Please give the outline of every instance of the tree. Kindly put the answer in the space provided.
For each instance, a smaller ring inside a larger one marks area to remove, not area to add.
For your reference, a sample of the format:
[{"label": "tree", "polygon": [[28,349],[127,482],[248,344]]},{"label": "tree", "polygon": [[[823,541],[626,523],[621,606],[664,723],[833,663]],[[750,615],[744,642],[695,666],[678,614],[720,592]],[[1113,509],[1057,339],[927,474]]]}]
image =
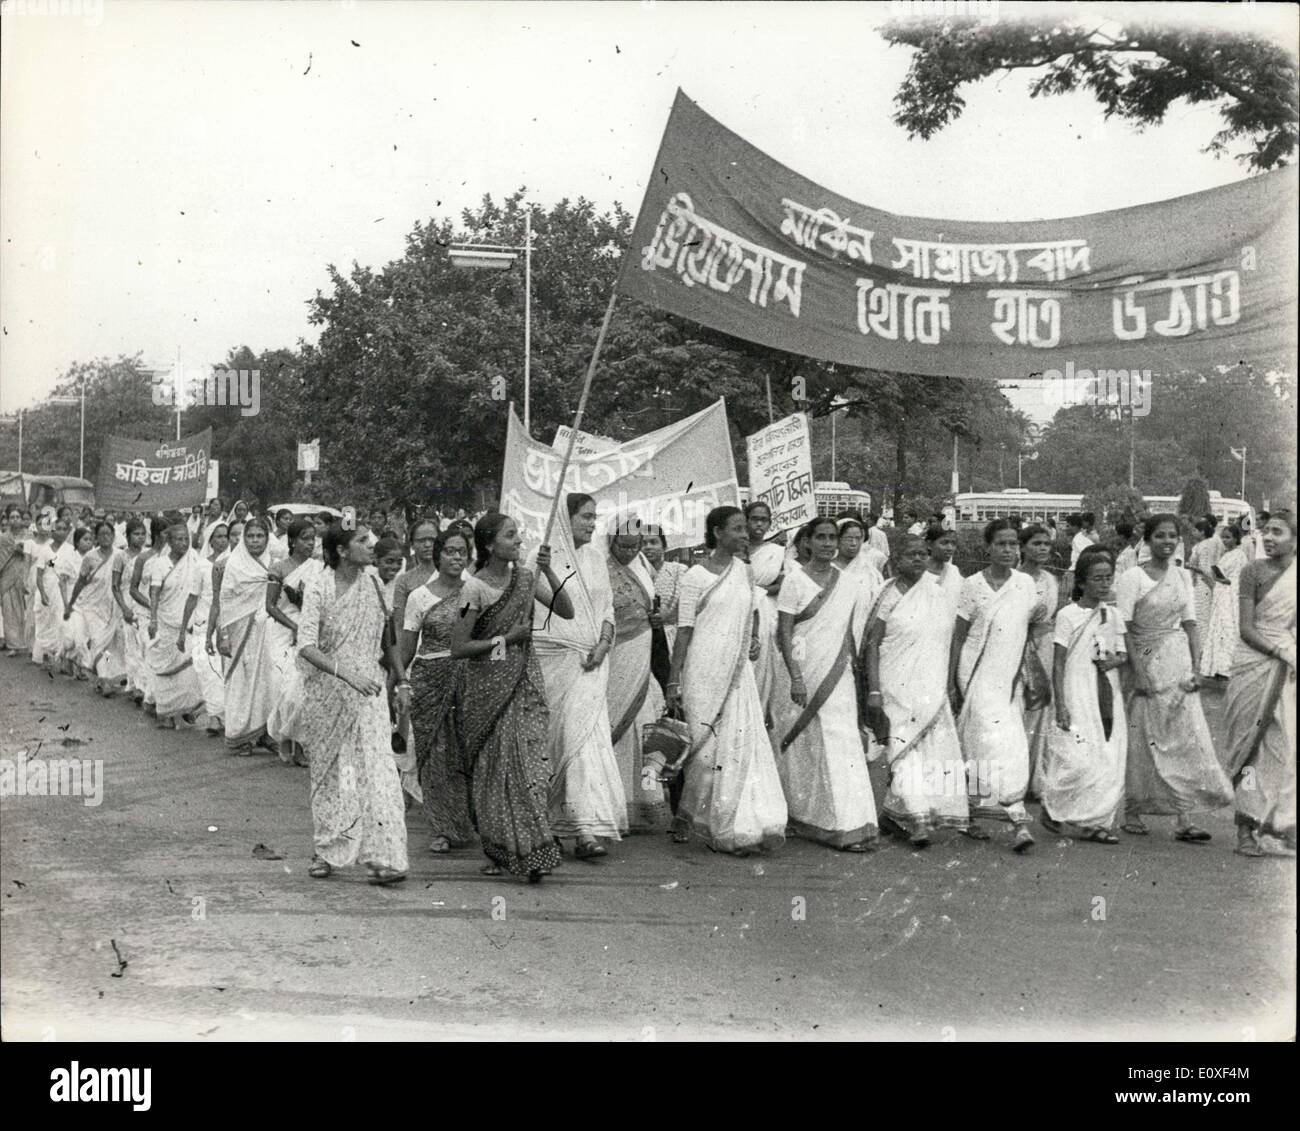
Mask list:
[{"label": "tree", "polygon": [[1178,506],[1178,513],[1198,519],[1202,518],[1210,513],[1210,499],[1208,487],[1204,480],[1198,477],[1194,477],[1187,480],[1182,490]]},{"label": "tree", "polygon": [[1085,89],[1094,95],[1106,114],[1131,121],[1139,129],[1160,123],[1175,104],[1215,104],[1225,126],[1210,139],[1205,151],[1222,155],[1232,143],[1245,142],[1250,148],[1237,156],[1256,172],[1283,165],[1296,149],[1300,108],[1297,97],[1297,61],[1286,48],[1262,36],[1184,26],[1120,10],[1104,21],[1091,10],[1071,12],[1053,5],[1050,17],[989,23],[976,16],[944,20],[908,19],[888,22],[880,31],[888,42],[917,48],[895,100],[895,121],[913,137],[928,138],[961,115],[966,103],[959,92],[963,86],[997,74],[1025,69],[1039,72],[1030,88],[1031,98]]},{"label": "tree", "polygon": [[1081,503],[1080,513],[1092,512],[1100,525],[1114,527],[1119,521],[1137,525],[1148,513],[1148,507],[1140,491],[1125,484],[1113,484],[1098,492],[1085,493]]}]

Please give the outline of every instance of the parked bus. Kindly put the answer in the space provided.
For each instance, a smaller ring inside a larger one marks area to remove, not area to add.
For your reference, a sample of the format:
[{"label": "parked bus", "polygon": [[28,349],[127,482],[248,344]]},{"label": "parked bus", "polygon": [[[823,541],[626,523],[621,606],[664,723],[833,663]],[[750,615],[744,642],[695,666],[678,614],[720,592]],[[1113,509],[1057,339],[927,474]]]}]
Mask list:
[{"label": "parked bus", "polygon": [[94,487],[90,481],[79,477],[35,475],[10,471],[0,471],[0,504],[7,505],[17,503],[33,510],[47,506],[59,507],[65,505],[76,507],[94,506]]},{"label": "parked bus", "polygon": [[[957,519],[960,524],[981,525],[993,519],[1018,515],[1028,521],[1043,522],[1050,517],[1060,525],[1068,515],[1080,513],[1084,496],[1080,493],[1055,493],[1035,492],[1022,488],[1012,488],[996,492],[964,492],[957,495]],[[1245,500],[1226,498],[1217,490],[1209,492],[1211,513],[1222,521],[1235,521],[1248,514],[1253,515],[1253,508]],[[1177,511],[1180,496],[1144,496],[1148,512]]]}]

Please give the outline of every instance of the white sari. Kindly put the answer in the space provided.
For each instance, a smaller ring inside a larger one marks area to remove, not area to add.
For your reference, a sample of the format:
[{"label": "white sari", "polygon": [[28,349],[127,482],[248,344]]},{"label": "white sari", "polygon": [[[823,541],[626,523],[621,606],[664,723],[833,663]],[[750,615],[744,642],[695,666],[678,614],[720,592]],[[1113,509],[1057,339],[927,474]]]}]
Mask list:
[{"label": "white sari", "polygon": [[[32,639],[32,661],[38,664],[57,659],[60,654],[61,636],[60,631],[63,609],[62,593],[53,566],[55,551],[49,541],[40,543],[34,540],[28,543],[32,556],[32,575],[29,619],[33,626]],[[48,604],[42,601],[43,594]]]},{"label": "white sari", "polygon": [[225,713],[223,717],[227,747],[234,752],[255,745],[264,735],[272,704],[272,696],[263,643],[267,618],[265,607],[266,587],[270,577],[265,552],[255,559],[242,541],[226,561],[220,596],[218,632],[224,640],[228,656],[225,666]]},{"label": "white sari", "polygon": [[954,624],[950,602],[934,575],[926,572],[900,596],[898,578],[886,582],[868,620],[867,634],[878,620],[885,626],[879,649],[879,674],[882,705],[889,722],[889,740],[883,752],[890,769],[890,785],[881,809],[891,820],[911,834],[932,826],[966,829],[969,820],[966,774],[949,701],[947,683],[948,659]]},{"label": "white sari", "polygon": [[665,701],[658,682],[651,677],[651,647],[653,636],[649,620],[655,593],[655,581],[643,556],[639,554],[625,567],[611,557],[609,565],[616,633],[614,645],[610,653],[607,704],[612,730],[612,741],[628,805],[628,825],[633,831],[667,829],[671,817],[663,786],[654,775],[646,775],[642,757],[642,728],[662,716]]},{"label": "white sari", "polygon": [[[273,705],[267,718],[267,732],[273,740],[280,742],[296,740],[295,728],[303,696],[303,672],[297,660],[299,650],[292,632],[268,616],[264,637],[265,659],[264,667],[272,689]],[[278,610],[296,624],[299,619],[299,610],[284,592],[284,588],[292,588],[301,593],[305,593],[306,584],[325,569],[323,561],[309,558],[296,566],[283,578],[281,592],[277,604]],[[292,760],[292,755],[281,750],[281,759]]]},{"label": "white sari", "polygon": [[698,564],[683,577],[677,625],[693,630],[681,678],[682,705],[692,736],[692,752],[687,761],[677,820],[691,826],[715,849],[734,852],[783,842],[788,812],[768,739],[753,666],[748,659],[755,604],[754,587],[745,563],[735,558],[720,577]]},{"label": "white sari", "polygon": [[[1064,702],[1072,725],[1067,733],[1055,725],[1054,717],[1038,779],[1039,793],[1045,813],[1052,819],[1085,828],[1111,829],[1123,799],[1127,748],[1127,727],[1118,669],[1101,674],[1093,661],[1124,654],[1124,625],[1115,607],[1104,605],[1090,610],[1073,603],[1060,610],[1055,617],[1054,644],[1066,648],[1064,679]],[[1109,738],[1102,712],[1098,679],[1105,679],[1112,707]]]},{"label": "white sari", "polygon": [[751,550],[749,563],[752,582],[759,590],[755,595],[759,621],[759,655],[754,664],[755,678],[765,714],[769,711],[777,684],[783,682],[788,692],[788,677],[782,680],[783,663],[776,642],[777,621],[776,598],[767,595],[764,587],[773,583],[782,572],[786,564],[786,548],[774,542],[766,542]]},{"label": "white sari", "polygon": [[197,574],[198,600],[190,620],[191,655],[204,700],[204,708],[210,720],[222,718],[224,714],[224,659],[217,651],[209,655],[206,649],[206,632],[213,596],[214,562],[208,558],[200,558]]},{"label": "white sari", "polygon": [[[609,658],[589,672],[581,666],[599,641],[602,623],[614,619],[607,567],[601,551],[591,544],[575,549],[566,526],[557,525],[553,533],[552,569],[559,578],[568,580],[564,588],[574,606],[575,616],[570,621],[559,617],[544,603],[534,602],[533,648],[541,667],[549,712],[549,745],[551,764],[549,823],[554,836],[580,839],[599,837],[618,839],[628,828],[626,796],[613,748],[607,701]],[[536,551],[527,564],[536,572]]]},{"label": "white sari", "polygon": [[152,679],[152,693],[159,718],[195,712],[202,706],[203,697],[189,647],[179,647],[184,607],[199,578],[200,560],[192,550],[188,550],[174,562],[169,552],[154,558],[147,567],[148,592],[152,603],[154,589],[158,589],[156,633],[150,641],[145,657]]},{"label": "white sari", "polygon": [[146,611],[130,597],[130,585],[135,565],[142,551],[119,550],[111,567],[115,572],[120,570],[120,581],[117,591],[124,606],[131,611],[132,619],[128,624],[123,617],[121,624],[121,633],[126,684],[125,689],[128,695],[144,691],[146,681],[144,673],[144,650],[141,644],[138,625],[141,615]]},{"label": "white sari", "polygon": [[802,708],[789,699],[772,702],[773,729],[771,740],[793,830],[801,836],[839,848],[873,839],[878,835],[877,816],[859,722],[855,661],[860,637],[857,626],[865,624],[872,602],[859,574],[832,569],[827,586],[821,589],[801,566],[788,571],[777,599],[777,612],[794,615],[791,649],[798,661],[808,694],[808,704]]},{"label": "white sari", "polygon": [[122,614],[113,596],[113,571],[117,554],[110,549],[106,552],[98,548],[83,559],[81,575],[86,580],[74,606],[74,613],[80,611],[84,635],[79,662],[98,678],[115,683],[125,674]]},{"label": "white sari", "polygon": [[957,680],[963,702],[957,721],[958,738],[965,759],[974,815],[1025,821],[1024,800],[1029,780],[1029,749],[1021,706],[1019,673],[1031,622],[1040,617],[1037,590],[1031,577],[1014,571],[997,590],[993,590],[982,571],[964,580],[956,614],[971,625],[958,661]]}]

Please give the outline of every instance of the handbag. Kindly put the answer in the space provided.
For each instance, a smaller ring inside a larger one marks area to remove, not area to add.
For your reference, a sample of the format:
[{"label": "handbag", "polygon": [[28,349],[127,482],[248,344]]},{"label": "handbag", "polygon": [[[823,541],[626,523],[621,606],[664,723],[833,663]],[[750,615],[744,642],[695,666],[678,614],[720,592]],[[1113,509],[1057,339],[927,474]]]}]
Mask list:
[{"label": "handbag", "polygon": [[660,780],[665,781],[671,779],[681,767],[690,751],[691,745],[690,729],[679,708],[666,711],[658,720],[642,725],[642,750],[644,763],[657,766]]}]

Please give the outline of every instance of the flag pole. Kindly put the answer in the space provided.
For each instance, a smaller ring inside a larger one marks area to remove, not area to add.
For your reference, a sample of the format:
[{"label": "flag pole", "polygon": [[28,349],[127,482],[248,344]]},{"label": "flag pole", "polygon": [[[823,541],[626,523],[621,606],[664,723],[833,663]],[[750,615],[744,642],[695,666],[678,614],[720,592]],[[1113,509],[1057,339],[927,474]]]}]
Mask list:
[{"label": "flag pole", "polygon": [[611,293],[591,359],[587,370],[578,406],[560,470],[542,543],[548,546],[559,503],[572,453],[585,411],[593,376],[603,346],[614,308],[617,294],[616,290]]}]

